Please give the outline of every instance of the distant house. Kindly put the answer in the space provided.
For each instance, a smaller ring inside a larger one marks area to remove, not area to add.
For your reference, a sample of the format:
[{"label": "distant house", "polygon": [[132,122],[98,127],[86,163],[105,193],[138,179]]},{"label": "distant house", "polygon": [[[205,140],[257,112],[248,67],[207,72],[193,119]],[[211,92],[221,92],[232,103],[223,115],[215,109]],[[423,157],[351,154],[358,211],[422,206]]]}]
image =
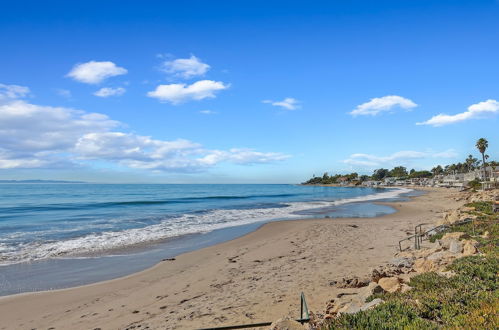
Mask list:
[{"label": "distant house", "polygon": [[453,174],[444,176],[442,180],[442,186],[449,187],[463,187],[466,183],[465,179],[465,174],[463,173],[456,173],[458,174]]},{"label": "distant house", "polygon": [[367,180],[369,181],[363,181],[362,184],[363,186],[370,187],[376,187],[380,185],[381,185],[381,181]]},{"label": "distant house", "polygon": [[[487,189],[495,186],[498,181],[499,183],[499,171],[490,166],[483,169],[478,169],[464,173],[458,173],[447,175],[442,176],[438,183],[436,185],[440,186],[449,187],[463,187],[467,186],[470,181],[478,180],[481,181],[485,189]],[[485,178],[488,181],[484,182]]]},{"label": "distant house", "polygon": [[397,180],[397,178],[393,177],[385,177],[383,180],[385,186],[389,186],[394,185]]},{"label": "distant house", "polygon": [[341,185],[346,185],[348,182],[349,181],[348,177],[344,176],[340,177],[337,180],[337,182]]}]

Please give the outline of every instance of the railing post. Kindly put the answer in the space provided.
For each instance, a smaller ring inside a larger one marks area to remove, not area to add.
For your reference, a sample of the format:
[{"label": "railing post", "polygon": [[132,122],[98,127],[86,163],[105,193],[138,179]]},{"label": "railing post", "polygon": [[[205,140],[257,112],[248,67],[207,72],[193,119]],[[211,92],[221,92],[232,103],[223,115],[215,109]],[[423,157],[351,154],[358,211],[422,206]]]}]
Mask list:
[{"label": "railing post", "polygon": [[300,319],[303,319],[303,293],[302,293],[300,301]]},{"label": "railing post", "polygon": [[302,324],[306,323],[304,322],[309,322],[310,318],[310,317],[307,304],[305,298],[303,291],[301,294],[300,314],[300,318],[299,322]]}]

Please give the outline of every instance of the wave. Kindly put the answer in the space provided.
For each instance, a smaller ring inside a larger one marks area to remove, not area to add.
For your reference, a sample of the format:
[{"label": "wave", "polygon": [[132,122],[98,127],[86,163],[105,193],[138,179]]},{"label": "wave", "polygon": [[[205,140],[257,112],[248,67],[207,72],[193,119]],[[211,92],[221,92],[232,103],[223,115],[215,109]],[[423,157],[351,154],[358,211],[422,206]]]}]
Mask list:
[{"label": "wave", "polygon": [[192,213],[166,218],[159,223],[139,228],[128,229],[119,231],[107,231],[59,241],[23,243],[14,250],[0,243],[0,265],[5,265],[29,261],[88,253],[99,253],[119,248],[191,234],[200,234],[219,229],[280,219],[294,219],[303,218],[303,216],[295,213],[309,209],[340,205],[357,202],[364,202],[398,197],[400,195],[411,191],[411,189],[403,188],[397,188],[378,193],[333,201],[295,202],[288,202],[286,207],[239,209],[217,209],[201,213]]},{"label": "wave", "polygon": [[42,206],[21,206],[4,208],[0,208],[1,212],[6,213],[27,212],[25,211],[34,212],[56,210],[67,210],[93,208],[102,208],[120,206],[128,206],[151,205],[168,204],[197,203],[206,200],[206,201],[247,199],[258,198],[278,198],[299,196],[299,194],[264,194],[260,195],[245,195],[241,196],[227,195],[216,196],[196,197],[188,197],[159,200],[146,200],[124,201],[119,201],[96,203],[88,203],[84,204],[80,203],[56,204],[50,204]]}]

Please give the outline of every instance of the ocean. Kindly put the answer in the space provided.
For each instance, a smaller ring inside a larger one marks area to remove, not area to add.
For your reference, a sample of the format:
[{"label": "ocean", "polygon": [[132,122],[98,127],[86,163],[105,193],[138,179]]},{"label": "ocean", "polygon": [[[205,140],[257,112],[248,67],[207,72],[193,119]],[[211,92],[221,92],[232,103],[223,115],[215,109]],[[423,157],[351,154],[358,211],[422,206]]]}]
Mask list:
[{"label": "ocean", "polygon": [[390,207],[373,204],[372,201],[400,198],[410,193],[410,189],[400,188],[388,189],[283,185],[229,184],[225,185],[125,184],[17,184],[0,184],[0,295],[67,287],[123,276],[150,267],[162,259],[238,237],[256,229],[265,222],[280,220],[325,217],[373,217],[394,212]]}]

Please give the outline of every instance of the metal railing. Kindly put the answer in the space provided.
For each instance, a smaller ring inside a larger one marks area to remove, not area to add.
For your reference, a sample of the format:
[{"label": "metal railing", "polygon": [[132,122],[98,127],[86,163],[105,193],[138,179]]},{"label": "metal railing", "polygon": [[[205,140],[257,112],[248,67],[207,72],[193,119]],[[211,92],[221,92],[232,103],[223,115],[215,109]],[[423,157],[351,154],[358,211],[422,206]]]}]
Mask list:
[{"label": "metal railing", "polygon": [[[223,330],[238,329],[253,328],[269,326],[273,323],[271,322],[262,322],[260,323],[247,324],[243,324],[228,326],[214,327],[198,329],[199,330]],[[304,294],[302,291],[300,298],[300,318],[296,320],[298,322],[302,324],[306,323],[310,321],[310,316]]]},{"label": "metal railing", "polygon": [[[414,230],[414,235],[409,236],[399,241],[399,251],[403,251],[402,246],[402,242],[414,239],[414,249],[419,250],[423,241],[423,240],[427,239],[431,236],[449,228],[453,226],[461,225],[467,223],[472,222],[473,226],[473,235],[475,231],[474,228],[474,220],[470,218],[465,219],[465,220],[451,224],[445,224],[434,227],[426,231],[422,232],[422,226],[427,223],[424,223],[417,225]],[[408,249],[409,247],[405,248]]]}]

